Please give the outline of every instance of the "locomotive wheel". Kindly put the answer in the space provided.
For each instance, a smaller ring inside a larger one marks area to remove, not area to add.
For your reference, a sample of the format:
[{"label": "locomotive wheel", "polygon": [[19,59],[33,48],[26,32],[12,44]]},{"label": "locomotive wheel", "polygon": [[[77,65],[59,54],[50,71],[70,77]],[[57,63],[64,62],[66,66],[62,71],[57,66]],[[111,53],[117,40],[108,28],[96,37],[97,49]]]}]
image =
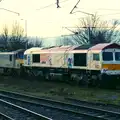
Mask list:
[{"label": "locomotive wheel", "polygon": [[32,71],[31,70],[27,70],[27,79],[30,80],[34,80],[35,78],[35,77]]},{"label": "locomotive wheel", "polygon": [[89,81],[89,86],[92,87],[98,87],[99,86],[99,82],[98,77],[97,75],[92,75],[90,80]]},{"label": "locomotive wheel", "polygon": [[116,88],[116,84],[113,80],[113,77],[111,76],[105,75],[107,74],[101,74],[103,75],[99,75],[99,84],[100,88],[105,88],[112,89]]},{"label": "locomotive wheel", "polygon": [[63,81],[67,83],[71,83],[69,82],[73,80],[71,80],[71,75],[70,75],[66,73],[67,74],[63,74],[62,77],[62,81]]},{"label": "locomotive wheel", "polygon": [[73,74],[72,76],[71,74],[71,79],[70,80],[73,86],[74,85],[84,86],[88,87],[88,76],[84,74]]},{"label": "locomotive wheel", "polygon": [[17,73],[13,68],[11,72],[12,76],[12,77],[16,77],[17,75]]},{"label": "locomotive wheel", "polygon": [[107,86],[106,82],[107,80],[106,81],[107,77],[105,74],[102,74],[98,76],[99,80],[99,87],[102,88],[106,88]]},{"label": "locomotive wheel", "polygon": [[26,73],[24,67],[20,66],[22,67],[20,67],[19,76],[23,78],[26,77]]},{"label": "locomotive wheel", "polygon": [[79,85],[80,78],[79,75],[75,74],[72,74],[68,76],[69,80],[69,83],[72,85]]},{"label": "locomotive wheel", "polygon": [[4,68],[4,75],[13,75],[13,70],[9,68]]},{"label": "locomotive wheel", "polygon": [[85,74],[84,73],[81,77],[81,80],[79,81],[79,85],[82,84],[80,85],[84,86],[88,87],[89,81],[88,80],[88,76]]},{"label": "locomotive wheel", "polygon": [[45,73],[44,76],[44,80],[48,81],[52,80],[51,79],[50,73]]}]

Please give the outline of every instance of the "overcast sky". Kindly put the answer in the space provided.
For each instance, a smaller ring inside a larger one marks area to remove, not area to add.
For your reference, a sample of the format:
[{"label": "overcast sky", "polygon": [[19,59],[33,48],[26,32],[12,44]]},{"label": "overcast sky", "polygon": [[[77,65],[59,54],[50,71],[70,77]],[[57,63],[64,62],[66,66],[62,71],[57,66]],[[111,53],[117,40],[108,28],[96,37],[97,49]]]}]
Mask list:
[{"label": "overcast sky", "polygon": [[[34,36],[47,37],[51,37],[66,34],[67,32],[71,34],[69,31],[64,29],[63,27],[68,26],[76,26],[78,23],[78,18],[84,17],[86,15],[85,14],[78,12],[77,12],[74,14],[69,14],[72,9],[77,2],[79,0],[58,0],[61,2],[60,5],[61,8],[57,9],[55,4],[56,0],[2,0],[2,2],[0,2],[0,8],[4,8],[15,11],[20,13],[20,16],[17,16],[17,14],[11,13],[0,9],[0,26],[1,30],[3,25],[5,24],[9,25],[10,28],[11,26],[13,21],[17,20],[18,21],[19,21],[23,28],[24,27],[25,27],[25,18],[27,21],[27,30],[28,36]],[[77,9],[74,9],[74,12],[81,10],[86,12],[93,13],[98,12],[98,14],[103,15],[102,18],[103,19],[109,20],[114,19],[119,19],[120,17],[120,10],[119,6],[120,4],[120,0],[81,0],[79,4],[77,5]],[[20,19],[24,19],[24,20],[20,20]],[[48,6],[50,7],[45,7]],[[35,10],[38,9],[40,10]]]}]

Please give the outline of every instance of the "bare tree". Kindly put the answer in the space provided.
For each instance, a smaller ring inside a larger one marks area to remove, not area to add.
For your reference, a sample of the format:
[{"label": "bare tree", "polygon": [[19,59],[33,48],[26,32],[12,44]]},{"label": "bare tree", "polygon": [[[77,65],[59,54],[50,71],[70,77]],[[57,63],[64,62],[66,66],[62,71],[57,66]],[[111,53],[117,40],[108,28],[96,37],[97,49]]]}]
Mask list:
[{"label": "bare tree", "polygon": [[35,47],[42,47],[43,43],[43,41],[39,38],[36,37],[36,39],[32,39],[28,41],[28,48]]},{"label": "bare tree", "polygon": [[1,36],[0,37],[1,44],[3,44],[4,48],[7,49],[8,45],[9,36],[8,33],[8,27],[5,25],[4,25]]},{"label": "bare tree", "polygon": [[31,39],[29,38],[24,35],[24,30],[16,21],[14,24],[13,22],[12,29],[11,34],[10,34],[7,26],[5,25],[3,28],[2,34],[0,36],[0,42],[4,47],[4,48],[0,46],[2,50],[12,51],[15,50],[21,49],[25,49],[33,47],[41,47],[43,45],[43,41],[39,38],[35,37],[37,38],[33,38]]},{"label": "bare tree", "polygon": [[56,41],[56,46],[65,45],[72,45],[76,44],[76,43],[73,38],[73,35],[64,35],[62,36],[57,38]]},{"label": "bare tree", "polygon": [[119,37],[120,33],[118,29],[118,26],[119,24],[117,20],[114,21],[113,20],[111,25],[106,21],[101,20],[100,17],[99,18],[96,14],[92,16],[88,16],[84,18],[80,19],[80,23],[76,28],[78,29],[75,31],[73,31],[74,35],[72,35],[72,38],[74,38],[69,41],[70,42],[73,44],[95,44],[99,43],[114,42],[119,42]]},{"label": "bare tree", "polygon": [[10,51],[11,50],[24,49],[26,48],[26,45],[28,41],[26,37],[25,35],[24,37],[24,29],[16,22],[15,22],[12,27],[12,33],[11,33],[9,41],[8,42]]},{"label": "bare tree", "polygon": [[33,43],[34,47],[42,47],[43,43],[44,42],[40,39],[36,37],[36,39]]}]

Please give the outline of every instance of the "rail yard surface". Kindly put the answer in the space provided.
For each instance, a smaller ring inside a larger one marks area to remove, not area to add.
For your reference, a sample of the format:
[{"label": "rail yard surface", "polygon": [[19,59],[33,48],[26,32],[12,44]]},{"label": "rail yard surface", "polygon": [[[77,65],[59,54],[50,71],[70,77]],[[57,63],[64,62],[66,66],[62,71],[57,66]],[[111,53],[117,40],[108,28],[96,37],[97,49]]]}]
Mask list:
[{"label": "rail yard surface", "polygon": [[[15,103],[17,107],[18,105],[25,108],[26,109],[30,110],[28,111],[33,111],[33,113],[40,114],[42,113],[44,116],[47,116],[47,118],[45,117],[45,119],[50,120],[50,118],[54,120],[84,120],[82,119],[89,120],[116,120],[120,119],[120,108],[114,105],[112,105],[104,106],[104,110],[102,107],[102,103],[100,107],[98,104],[94,104],[92,107],[90,102],[81,101],[77,101],[77,103],[72,103],[76,101],[75,100],[66,98],[68,101],[64,102],[41,97],[36,97],[28,95],[22,94],[15,92],[4,91],[0,91],[0,101],[4,103],[8,103],[8,102],[12,104]],[[110,108],[111,106],[112,108],[112,109]],[[73,101],[71,102],[69,101]]]},{"label": "rail yard surface", "polygon": [[[13,78],[9,76],[0,76],[0,102],[1,102],[0,106],[1,118],[8,119],[21,119],[20,116],[23,115],[22,119],[27,119],[25,118],[34,119],[39,119],[42,115],[42,119],[46,118],[56,120],[68,120],[66,119],[75,120],[84,120],[82,119],[89,120],[119,120],[120,118],[120,97],[119,90],[113,90],[93,88],[81,87],[77,85],[71,85],[60,82],[50,82],[46,81],[30,80],[17,78]],[[13,112],[17,114],[16,115],[12,114]]]},{"label": "rail yard surface", "polygon": [[49,97],[53,99],[63,100],[64,97],[70,97],[82,100],[84,100],[96,102],[101,102],[111,104],[115,104],[120,105],[120,97],[119,90],[109,90],[105,89],[91,88],[85,88],[75,85],[71,85],[60,82],[54,82],[31,80],[26,80],[15,78],[5,76],[1,76],[0,79],[0,89],[2,90],[6,90],[11,91],[24,93],[36,96],[42,96]]}]

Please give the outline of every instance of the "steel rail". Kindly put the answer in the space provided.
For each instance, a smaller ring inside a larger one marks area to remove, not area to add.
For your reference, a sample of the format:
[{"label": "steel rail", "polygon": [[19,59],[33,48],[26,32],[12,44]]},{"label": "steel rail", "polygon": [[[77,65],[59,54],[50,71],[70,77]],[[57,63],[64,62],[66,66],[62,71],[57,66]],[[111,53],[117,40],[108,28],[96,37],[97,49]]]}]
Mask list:
[{"label": "steel rail", "polygon": [[64,99],[70,102],[75,102],[83,104],[81,103],[86,104],[88,104],[100,106],[104,106],[113,107],[118,109],[119,108],[120,110],[120,105],[110,104],[109,102],[109,104],[101,102],[94,102],[90,101],[92,102],[85,100],[81,100],[69,97],[65,97]]},{"label": "steel rail", "polygon": [[8,120],[14,120],[14,119],[1,112],[0,113],[0,118],[2,118]]},{"label": "steel rail", "polygon": [[[41,103],[37,103],[29,101],[18,99],[11,97],[5,96],[3,95],[2,97],[5,97],[1,99],[8,98],[6,99],[10,99],[15,102],[15,101],[20,102],[28,103],[32,105],[40,106],[45,107],[52,109],[63,111],[65,114],[65,112],[68,113],[78,115],[76,116],[87,117],[88,118],[89,116],[90,119],[103,120],[109,120],[100,116],[97,116],[83,112],[78,111],[80,112],[74,110],[70,110],[65,108],[61,108],[56,106],[49,105]],[[0,96],[1,98],[1,95]]]},{"label": "steel rail", "polygon": [[[120,113],[119,112],[115,112],[101,109],[97,108],[91,107],[80,105],[76,106],[78,105],[63,102],[59,101],[52,100],[43,98],[38,98],[31,96],[33,97],[26,95],[26,96],[22,94],[21,96],[21,94],[13,93],[14,92],[10,93],[11,92],[7,93],[8,95],[9,93],[12,94],[16,95],[17,98],[17,94],[20,98],[20,96],[26,98],[24,97],[30,98],[33,102],[33,99],[39,100],[43,100],[47,102],[48,104],[49,102],[53,104],[49,105],[48,105],[41,103],[37,104],[39,103],[34,103],[29,101],[21,100],[24,102],[28,102],[32,104],[35,104],[43,106],[49,107],[53,109],[58,109],[64,111],[73,113],[79,115],[77,114],[87,116],[95,118],[98,118],[102,120],[108,120],[108,118],[110,118],[112,116],[120,116]],[[91,111],[98,112],[96,116],[94,115],[89,114],[84,112],[80,112],[79,110],[79,112],[74,110],[70,110],[65,108],[55,107],[58,105],[54,106],[53,106],[55,103],[60,104],[64,105],[62,106],[69,105],[71,107],[73,107],[81,109],[85,109],[89,111]],[[7,97],[7,98],[16,100],[20,101],[20,99],[12,98],[14,97],[4,96],[3,94],[3,97]],[[98,113],[101,113],[101,115],[98,115]],[[107,119],[106,117],[107,114]],[[106,116],[105,114],[106,112]]]},{"label": "steel rail", "polygon": [[32,116],[33,116],[38,119],[47,120],[52,120],[52,119],[42,115],[34,112],[22,107],[9,102],[4,100],[0,99],[0,102],[7,105],[12,107],[15,108],[19,109],[21,111],[28,113]]}]

